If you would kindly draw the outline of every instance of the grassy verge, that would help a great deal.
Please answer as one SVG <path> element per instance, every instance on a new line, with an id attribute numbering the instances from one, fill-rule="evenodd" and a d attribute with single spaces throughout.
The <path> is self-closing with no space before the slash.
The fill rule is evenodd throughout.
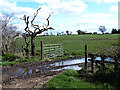
<path id="1" fill-rule="evenodd" d="M 64 73 L 59 74 L 54 77 L 47 83 L 47 87 L 50 88 L 112 88 L 112 86 L 104 84 L 98 84 L 87 82 L 86 79 L 81 79 L 78 72 L 72 69 L 70 70 L 62 72 Z"/>
<path id="2" fill-rule="evenodd" d="M 10 62 L 11 61 L 2 61 L 2 63 L 0 63 L 0 65 L 5 66 L 7 66 L 20 63 L 27 62 L 36 61 L 40 61 L 41 59 L 41 57 L 37 56 L 33 58 L 28 57 L 30 58 L 21 58 L 20 60 L 20 58 Z"/>
<path id="3" fill-rule="evenodd" d="M 69 55 L 63 56 L 62 57 L 46 58 L 46 59 L 41 60 L 41 56 L 38 56 L 38 55 L 35 57 L 32 58 L 31 57 L 25 58 L 25 57 L 20 58 L 10 62 L 10 61 L 3 61 L 0 63 L 0 65 L 2 65 L 2 66 L 9 66 L 9 65 L 18 64 L 18 63 L 23 63 L 23 62 L 46 61 L 46 60 L 60 60 L 60 59 L 68 59 L 68 58 L 71 58 Z M 73 57 L 72 58 L 73 58 Z"/>

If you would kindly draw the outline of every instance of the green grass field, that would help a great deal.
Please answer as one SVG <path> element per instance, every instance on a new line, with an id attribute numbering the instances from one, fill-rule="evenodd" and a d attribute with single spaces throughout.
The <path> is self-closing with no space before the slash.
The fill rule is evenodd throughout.
<path id="1" fill-rule="evenodd" d="M 103 89 L 108 88 L 114 88 L 111 86 L 106 84 L 105 86 L 105 83 L 101 84 L 86 82 L 88 81 L 82 78 L 80 78 L 79 73 L 76 71 L 72 69 L 70 69 L 70 70 L 62 72 L 62 73 L 57 75 L 54 77 L 48 82 L 47 83 L 47 87 L 50 88 L 54 88 L 52 89 L 57 88 L 105 88 Z"/>
<path id="2" fill-rule="evenodd" d="M 35 38 L 36 50 L 39 54 L 40 50 L 40 41 L 43 41 L 44 44 L 56 44 L 63 43 L 64 48 L 64 52 L 70 54 L 72 54 L 80 56 L 84 56 L 85 43 L 86 45 L 87 43 L 88 48 L 88 52 L 93 51 L 91 50 L 97 51 L 102 47 L 110 47 L 114 44 L 118 44 L 118 34 L 107 34 L 103 35 L 72 35 L 56 36 L 38 36 Z M 20 46 L 24 44 L 24 39 L 19 39 L 15 42 L 17 42 L 17 46 Z"/>
<path id="3" fill-rule="evenodd" d="M 68 54 L 65 56 L 65 55 L 61 57 L 55 57 L 52 59 L 65 59 L 70 57 L 70 55 L 78 56 L 81 57 L 79 56 L 84 56 L 85 47 L 86 43 L 88 47 L 88 53 L 92 51 L 92 52 L 96 52 L 102 49 L 99 48 L 104 47 L 110 47 L 114 45 L 112 44 L 118 44 L 118 34 L 107 34 L 103 35 L 72 35 L 56 36 L 37 36 L 35 39 L 36 51 L 38 55 L 35 57 L 31 59 L 29 58 L 30 59 L 25 59 L 22 55 L 22 53 L 17 53 L 15 54 L 23 58 L 21 58 L 21 59 L 14 62 L 6 62 L 8 61 L 2 62 L 2 65 L 7 65 L 19 63 L 23 62 L 32 61 L 36 61 L 41 60 L 41 56 L 40 54 L 41 50 L 40 50 L 41 48 L 40 41 L 43 41 L 44 45 L 47 44 L 59 44 L 63 43 L 64 50 L 64 54 Z M 22 38 L 18 38 L 16 41 L 16 47 L 20 47 L 22 51 L 22 45 L 24 45 L 24 39 Z M 29 48 L 30 50 L 30 45 Z M 49 59 L 44 59 L 47 60 Z"/>

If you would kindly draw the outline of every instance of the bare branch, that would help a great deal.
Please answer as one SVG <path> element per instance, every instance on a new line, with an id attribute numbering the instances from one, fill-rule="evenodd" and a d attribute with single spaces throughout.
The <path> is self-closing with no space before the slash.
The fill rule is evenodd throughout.
<path id="1" fill-rule="evenodd" d="M 50 14 L 49 15 L 47 19 L 46 18 L 47 22 L 46 28 L 48 28 L 49 24 L 49 19 L 51 16 L 51 15 L 53 12 Z"/>
<path id="2" fill-rule="evenodd" d="M 47 27 L 49 26 L 49 19 L 51 16 L 51 15 L 53 12 L 50 14 L 49 15 L 47 19 L 45 20 L 47 20 L 47 24 L 43 24 L 42 28 L 44 29 L 40 29 L 41 26 L 33 24 L 34 21 L 38 14 L 38 11 L 42 8 L 38 8 L 40 9 L 37 9 L 36 13 L 34 13 L 34 16 L 31 22 L 31 26 L 35 28 L 34 33 L 35 35 L 40 34 L 44 31 L 47 31 L 49 29 L 53 29 L 53 30 L 55 29 L 51 27 Z M 37 32 L 37 30 L 38 30 L 38 31 Z"/>
<path id="3" fill-rule="evenodd" d="M 30 34 L 33 33 L 33 32 L 29 30 L 29 16 L 24 15 L 22 21 L 23 19 L 26 25 L 25 29 L 24 30 Z"/>
<path id="4" fill-rule="evenodd" d="M 40 28 L 40 26 L 38 25 L 33 24 L 33 23 L 35 19 L 38 14 L 38 12 L 41 8 L 41 7 L 37 9 L 36 13 L 34 13 L 34 16 L 31 22 L 31 26 L 35 28 L 34 34 L 36 31 L 36 30 Z"/>

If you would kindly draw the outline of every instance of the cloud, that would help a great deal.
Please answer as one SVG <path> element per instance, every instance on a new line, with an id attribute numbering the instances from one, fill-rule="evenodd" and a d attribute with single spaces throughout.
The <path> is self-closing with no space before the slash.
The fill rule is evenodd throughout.
<path id="1" fill-rule="evenodd" d="M 99 3 L 115 3 L 120 1 L 118 0 L 96 0 L 98 4 Z"/>
<path id="2" fill-rule="evenodd" d="M 56 14 L 64 13 L 67 14 L 80 14 L 84 12 L 86 10 L 87 6 L 83 1 L 79 0 L 68 0 L 70 1 L 62 0 L 34 0 L 37 2 L 41 4 L 44 4 L 45 5 L 50 9 L 54 10 Z"/>
<path id="3" fill-rule="evenodd" d="M 64 31 L 69 30 L 74 32 L 72 33 L 76 33 L 76 30 L 80 29 L 85 30 L 89 31 L 87 32 L 98 30 L 98 28 L 101 24 L 102 25 L 106 26 L 106 28 L 110 28 L 117 27 L 118 20 L 115 17 L 115 15 L 107 13 L 88 13 L 86 12 L 87 6 L 84 2 L 88 2 L 92 1 L 96 2 L 97 0 L 63 0 L 34 0 L 39 3 L 40 3 L 40 7 L 42 7 L 43 8 L 39 11 L 38 16 L 35 21 L 35 23 L 41 23 L 42 26 L 42 23 L 46 23 L 46 19 L 51 12 L 54 11 L 55 18 L 53 15 L 50 19 L 52 19 L 49 24 L 55 28 L 55 31 Z M 6 0 L 0 0 L 0 6 L 1 10 L 0 11 L 4 11 L 9 13 L 14 12 L 16 16 L 16 17 L 20 18 L 21 16 L 22 18 L 24 14 L 31 16 L 30 17 L 31 20 L 33 16 L 36 11 L 35 9 L 28 7 L 21 7 L 17 6 L 17 3 L 11 3 Z M 24 29 L 25 25 L 23 21 L 19 20 L 17 21 L 20 23 L 15 25 L 19 25 L 19 28 Z M 116 9 L 117 7 L 115 6 L 113 6 L 109 9 L 116 12 L 117 11 Z M 68 19 L 63 20 L 63 22 L 61 22 L 59 18 L 63 19 L 62 16 L 64 17 L 64 15 L 69 16 L 64 18 L 68 18 Z M 114 1 L 115 2 L 114 0 L 112 1 L 99 0 L 99 2 L 102 2 L 109 3 Z M 78 16 L 76 17 L 71 20 L 71 17 L 72 17 L 74 17 L 74 15 Z M 80 15 L 80 17 L 78 19 L 76 18 Z M 82 14 L 85 12 L 87 14 Z M 70 14 L 72 16 L 70 17 L 69 14 Z M 61 15 L 57 15 L 60 14 L 61 14 Z"/>
<path id="4" fill-rule="evenodd" d="M 9 2 L 36 2 L 36 1 L 40 3 L 46 2 L 47 1 L 51 3 L 51 2 L 55 3 L 59 1 L 59 0 L 9 0 Z M 118 2 L 120 0 L 81 0 L 84 2 L 102 2 L 109 3 L 114 2 Z M 60 0 L 62 1 L 69 1 L 67 0 Z M 74 0 L 76 1 L 78 0 Z"/>
<path id="5" fill-rule="evenodd" d="M 22 19 L 24 15 L 26 15 L 30 17 L 30 21 L 33 17 L 34 15 L 35 12 L 36 14 L 36 9 L 35 9 L 28 7 L 21 7 L 17 6 L 17 3 L 13 2 L 15 3 L 11 3 L 6 0 L 0 0 L 0 8 L 1 8 L 0 12 L 3 13 L 3 12 L 6 13 L 14 13 L 16 18 L 17 18 L 15 21 L 20 24 L 16 24 L 19 28 L 24 29 L 25 25 L 23 20 L 20 20 L 21 17 Z M 50 15 L 48 14 L 52 11 L 45 5 L 42 5 L 44 6 L 40 6 L 43 8 L 39 11 L 38 15 L 35 20 L 35 23 L 40 23 L 40 25 L 43 25 L 43 23 L 46 23 L 46 18 Z"/>
<path id="6" fill-rule="evenodd" d="M 36 14 L 36 9 L 35 9 L 28 7 L 21 7 L 17 6 L 17 3 L 16 2 L 12 3 L 11 3 L 6 0 L 0 0 L 0 5 L 1 11 L 0 9 L 1 12 L 10 13 L 14 13 L 16 16 L 17 17 L 19 18 L 24 16 L 25 15 L 29 15 L 31 19 L 34 15 L 35 12 Z M 48 17 L 48 16 L 51 11 L 46 5 L 42 5 L 44 6 L 40 6 L 43 8 L 39 11 L 38 17 L 41 18 L 39 17 L 44 18 Z"/>
<path id="7" fill-rule="evenodd" d="M 81 14 L 78 18 L 77 16 L 76 19 L 72 19 L 72 21 L 69 21 L 65 20 L 64 22 L 68 21 L 66 22 L 68 23 L 58 23 L 54 26 L 56 30 L 54 30 L 59 32 L 63 31 L 65 32 L 67 30 L 71 31 L 75 34 L 77 34 L 76 30 L 77 31 L 79 29 L 84 30 L 82 31 L 93 32 L 99 32 L 98 29 L 99 26 L 102 25 L 106 27 L 107 28 L 107 32 L 111 32 L 111 29 L 114 28 L 118 28 L 118 21 L 117 17 L 113 14 L 109 13 L 86 13 L 82 15 Z"/>
<path id="8" fill-rule="evenodd" d="M 112 6 L 110 9 L 110 10 L 115 12 L 118 13 L 118 6 Z"/>
<path id="9" fill-rule="evenodd" d="M 31 16 L 32 14 L 35 10 L 33 8 L 25 7 L 19 7 L 18 8 L 17 3 L 13 2 L 15 3 L 10 3 L 6 0 L 1 0 L 0 2 L 0 6 L 1 10 L 0 11 L 6 13 L 13 13 L 18 17 L 20 17 L 24 15 L 25 14 L 27 14 Z"/>
<path id="10" fill-rule="evenodd" d="M 88 14 L 84 14 L 81 16 L 79 18 L 75 25 L 88 25 L 89 27 L 94 26 L 95 27 L 101 25 L 108 25 L 106 24 L 110 25 L 108 24 L 113 23 L 111 20 L 110 18 L 113 18 L 112 20 L 114 20 L 114 17 L 113 19 L 114 15 L 113 14 L 101 13 L 92 13 Z"/>
<path id="11" fill-rule="evenodd" d="M 38 3 L 43 4 L 48 6 L 48 8 L 55 9 L 57 6 L 58 8 L 58 6 L 60 2 L 60 0 L 34 0 Z"/>
<path id="12" fill-rule="evenodd" d="M 115 2 L 119 2 L 119 0 L 103 0 L 104 3 L 110 3 Z"/>
<path id="13" fill-rule="evenodd" d="M 105 13 L 92 13 L 88 14 L 85 14 L 79 17 L 78 21 L 75 21 L 77 22 L 72 24 L 79 29 L 83 28 L 81 29 L 86 30 L 88 30 L 89 33 L 90 31 L 93 32 L 98 31 L 98 27 L 101 25 L 106 26 L 106 27 L 108 31 L 112 29 L 110 28 L 117 28 L 118 24 L 117 25 L 118 21 L 117 19 L 113 14 Z"/>

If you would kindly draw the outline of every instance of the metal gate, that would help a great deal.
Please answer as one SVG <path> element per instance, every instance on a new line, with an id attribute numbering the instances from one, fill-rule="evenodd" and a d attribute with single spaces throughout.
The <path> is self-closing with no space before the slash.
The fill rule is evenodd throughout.
<path id="1" fill-rule="evenodd" d="M 63 44 L 46 44 L 44 45 L 43 46 L 43 54 L 44 60 L 46 58 L 50 58 L 58 56 L 62 56 L 64 54 L 63 49 Z"/>

